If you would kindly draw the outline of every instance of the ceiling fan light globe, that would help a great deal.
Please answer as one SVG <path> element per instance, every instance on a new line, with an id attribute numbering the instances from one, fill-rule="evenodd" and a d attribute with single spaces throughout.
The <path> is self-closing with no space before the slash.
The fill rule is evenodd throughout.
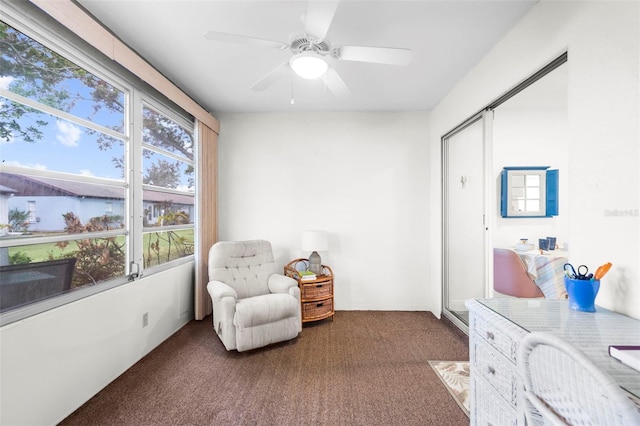
<path id="1" fill-rule="evenodd" d="M 326 72 L 328 68 L 328 63 L 318 54 L 311 52 L 302 52 L 292 57 L 289 62 L 291 67 L 298 76 L 307 79 L 316 79 L 322 77 Z"/>

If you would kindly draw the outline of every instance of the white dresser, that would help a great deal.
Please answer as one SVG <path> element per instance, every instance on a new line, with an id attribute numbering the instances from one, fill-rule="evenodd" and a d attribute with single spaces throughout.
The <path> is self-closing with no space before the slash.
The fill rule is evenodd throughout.
<path id="1" fill-rule="evenodd" d="M 640 373 L 608 356 L 608 345 L 640 345 L 640 321 L 599 308 L 595 313 L 573 311 L 569 309 L 567 300 L 498 298 L 494 299 L 473 299 L 466 302 L 469 314 L 470 390 L 470 419 L 472 425 L 492 425 L 496 426 L 524 424 L 524 418 L 517 408 L 518 396 L 521 386 L 516 367 L 518 343 L 528 332 L 541 331 L 557 335 L 581 350 L 603 370 L 607 372 L 633 398 L 640 398 Z"/>

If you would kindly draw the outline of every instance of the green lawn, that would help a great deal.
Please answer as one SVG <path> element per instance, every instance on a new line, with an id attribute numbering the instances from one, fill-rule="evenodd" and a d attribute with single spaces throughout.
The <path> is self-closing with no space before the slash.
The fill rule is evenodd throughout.
<path id="1" fill-rule="evenodd" d="M 143 237 L 143 255 L 147 266 L 151 266 L 163 263 L 167 261 L 176 259 L 193 253 L 194 231 L 191 229 L 171 231 L 172 243 L 170 248 L 168 240 L 169 232 L 155 232 L 145 233 Z M 18 252 L 25 256 L 29 257 L 31 262 L 38 262 L 65 257 L 65 255 L 73 255 L 77 249 L 75 241 L 71 241 L 63 250 L 55 244 L 57 243 L 35 244 L 26 246 L 10 247 L 8 250 L 9 257 L 13 256 Z M 120 236 L 115 238 L 118 244 L 123 244 L 125 236 Z M 153 248 L 158 248 L 160 261 L 158 263 L 158 254 Z"/>
<path id="2" fill-rule="evenodd" d="M 45 244 L 37 244 L 25 246 L 9 247 L 8 252 L 10 257 L 15 255 L 17 253 L 21 253 L 27 256 L 31 259 L 31 262 L 37 262 L 46 261 L 52 258 L 55 259 L 62 258 L 66 254 L 71 254 L 75 252 L 75 245 L 72 243 L 68 245 L 64 250 L 56 246 L 55 243 L 47 243 Z"/>

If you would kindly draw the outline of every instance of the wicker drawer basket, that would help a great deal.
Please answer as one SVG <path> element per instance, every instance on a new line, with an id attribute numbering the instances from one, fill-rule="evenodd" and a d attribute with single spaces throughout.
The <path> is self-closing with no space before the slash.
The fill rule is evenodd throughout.
<path id="1" fill-rule="evenodd" d="M 325 300 L 319 301 L 307 302 L 302 304 L 302 314 L 304 318 L 315 318 L 327 316 L 333 313 L 333 300 L 330 298 Z"/>
<path id="2" fill-rule="evenodd" d="M 326 296 L 330 296 L 332 293 L 332 285 L 331 281 L 323 283 L 307 284 L 302 284 L 302 299 L 311 299 L 322 298 Z"/>

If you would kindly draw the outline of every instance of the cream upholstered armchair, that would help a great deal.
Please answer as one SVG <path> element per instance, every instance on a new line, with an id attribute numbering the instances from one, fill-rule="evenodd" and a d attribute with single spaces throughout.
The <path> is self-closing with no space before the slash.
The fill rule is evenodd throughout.
<path id="1" fill-rule="evenodd" d="M 224 241 L 214 244 L 209 251 L 209 262 L 208 267 L 209 281 L 207 288 L 212 299 L 214 329 L 227 350 L 244 351 L 295 338 L 302 329 L 301 316 L 300 293 L 296 280 L 277 273 L 271 244 L 263 240 L 251 241 Z"/>

